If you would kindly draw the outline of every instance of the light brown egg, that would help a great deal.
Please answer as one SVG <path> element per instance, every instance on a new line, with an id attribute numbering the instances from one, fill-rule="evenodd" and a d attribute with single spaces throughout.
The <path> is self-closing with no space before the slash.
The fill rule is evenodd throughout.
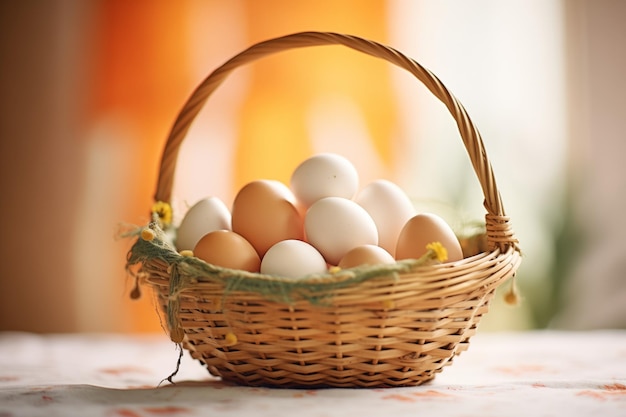
<path id="1" fill-rule="evenodd" d="M 287 186 L 276 180 L 258 180 L 249 183 L 240 190 L 234 200 L 232 208 L 232 230 L 242 236 L 251 243 L 261 258 L 271 246 L 281 241 L 291 239 L 304 240 L 303 220 L 295 205 L 295 198 Z"/>
<path id="2" fill-rule="evenodd" d="M 381 247 L 376 245 L 361 245 L 347 252 L 341 260 L 338 265 L 341 268 L 349 268 L 364 265 L 389 264 L 395 263 L 395 260 L 391 254 Z"/>
<path id="3" fill-rule="evenodd" d="M 260 268 L 260 259 L 256 251 L 248 241 L 238 234 L 234 232 L 226 230 L 220 230 L 211 232 L 203 236 L 198 242 L 194 248 L 193 252 L 195 256 L 211 264 L 222 267 L 247 271 L 252 272 L 258 272 Z"/>
<path id="4" fill-rule="evenodd" d="M 395 256 L 397 260 L 408 259 L 416 259 L 421 257 L 427 252 L 426 245 L 433 242 L 439 242 L 444 246 L 447 251 L 448 258 L 446 262 L 453 262 L 463 259 L 463 253 L 459 241 L 451 227 L 440 216 L 429 213 L 423 213 L 412 217 L 405 225 L 401 231 L 397 243 Z"/>

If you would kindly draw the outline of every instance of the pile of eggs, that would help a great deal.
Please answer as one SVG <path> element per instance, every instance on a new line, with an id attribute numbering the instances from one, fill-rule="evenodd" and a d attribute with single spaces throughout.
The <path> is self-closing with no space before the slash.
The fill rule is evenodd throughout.
<path id="1" fill-rule="evenodd" d="M 229 268 L 293 278 L 325 272 L 332 266 L 347 268 L 361 265 L 393 263 L 402 259 L 418 258 L 425 254 L 427 243 L 439 242 L 446 248 L 449 262 L 460 260 L 463 256 L 459 241 L 450 226 L 440 217 L 431 213 L 417 213 L 407 195 L 395 184 L 386 180 L 375 180 L 359 190 L 359 175 L 350 161 L 338 154 L 324 153 L 307 158 L 293 171 L 289 187 L 280 181 L 263 179 L 250 182 L 240 189 L 233 202 L 231 211 L 218 197 L 210 197 L 199 201 L 188 210 L 177 229 L 176 246 L 179 251 L 192 250 L 193 255 L 213 265 Z"/>

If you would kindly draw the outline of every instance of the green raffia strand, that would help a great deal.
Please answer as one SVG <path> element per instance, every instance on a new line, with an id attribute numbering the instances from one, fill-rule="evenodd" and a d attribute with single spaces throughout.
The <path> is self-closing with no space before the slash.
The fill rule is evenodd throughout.
<path id="1" fill-rule="evenodd" d="M 140 237 L 143 227 L 125 235 L 127 237 L 138 236 L 127 257 L 127 266 L 128 271 L 134 265 L 157 259 L 169 264 L 170 268 L 170 311 L 178 311 L 172 303 L 181 292 L 199 282 L 216 282 L 224 285 L 224 296 L 236 291 L 258 293 L 268 300 L 287 303 L 291 303 L 298 299 L 304 299 L 314 304 L 327 304 L 334 291 L 379 277 L 390 277 L 397 279 L 399 273 L 409 272 L 420 266 L 431 264 L 436 260 L 436 253 L 430 249 L 421 258 L 414 260 L 405 260 L 390 264 L 367 266 L 343 269 L 335 273 L 314 274 L 298 279 L 293 279 L 219 267 L 205 262 L 198 258 L 182 256 L 175 249 L 164 232 L 153 222 L 148 226 L 155 234 L 155 238 L 149 241 Z"/>
<path id="2" fill-rule="evenodd" d="M 170 279 L 170 293 L 168 299 L 168 305 L 166 317 L 167 323 L 171 334 L 171 330 L 176 329 L 180 329 L 181 327 L 178 320 L 178 313 L 180 309 L 180 305 L 179 298 L 173 292 L 182 287 L 182 277 L 178 270 L 175 266 L 171 268 Z M 180 342 L 180 340 L 176 340 L 176 342 Z"/>

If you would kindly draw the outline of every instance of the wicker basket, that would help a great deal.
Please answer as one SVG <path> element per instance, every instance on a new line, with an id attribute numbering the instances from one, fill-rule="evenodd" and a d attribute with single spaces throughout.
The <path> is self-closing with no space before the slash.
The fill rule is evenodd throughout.
<path id="1" fill-rule="evenodd" d="M 303 32 L 273 39 L 256 44 L 236 55 L 214 71 L 195 90 L 179 114 L 165 146 L 155 200 L 169 203 L 178 149 L 195 117 L 211 94 L 235 68 L 265 56 L 294 48 L 323 45 L 341 45 L 390 62 L 410 72 L 446 105 L 455 120 L 484 193 L 486 213 L 486 250 L 455 263 L 433 264 L 402 262 L 383 268 L 346 270 L 305 279 L 296 284 L 281 278 L 219 268 L 177 253 L 155 221 L 149 225 L 153 233 L 138 239 L 129 254 L 129 265 L 138 264 L 140 281 L 155 289 L 166 319 L 171 338 L 189 351 L 192 357 L 203 363 L 211 374 L 236 383 L 253 386 L 296 387 L 385 387 L 418 385 L 431 379 L 458 354 L 467 349 L 480 319 L 487 311 L 496 289 L 516 272 L 521 259 L 517 241 L 509 224 L 480 135 L 463 107 L 435 76 L 416 62 L 390 47 L 354 36 L 323 32 Z"/>

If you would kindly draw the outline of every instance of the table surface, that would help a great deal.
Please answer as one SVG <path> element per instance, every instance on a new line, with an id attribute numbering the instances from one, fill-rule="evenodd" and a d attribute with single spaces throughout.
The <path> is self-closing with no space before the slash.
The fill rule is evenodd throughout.
<path id="1" fill-rule="evenodd" d="M 545 331 L 503 333 L 479 333 L 473 337 L 469 348 L 431 382 L 419 387 L 375 389 L 336 389 L 300 390 L 233 386 L 211 376 L 185 352 L 175 384 L 159 383 L 174 370 L 178 356 L 176 346 L 164 335 L 126 335 L 92 334 L 44 335 L 10 332 L 0 333 L 0 417 L 31 416 L 181 417 L 218 415 L 244 417 L 282 416 L 317 417 L 346 416 L 396 416 L 428 414 L 434 416 L 626 416 L 626 330 L 567 332 Z"/>

